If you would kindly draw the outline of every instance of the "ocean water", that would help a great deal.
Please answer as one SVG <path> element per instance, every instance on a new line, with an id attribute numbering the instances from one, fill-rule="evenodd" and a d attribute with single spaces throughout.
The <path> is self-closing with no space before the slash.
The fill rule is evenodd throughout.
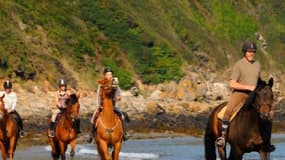
<path id="1" fill-rule="evenodd" d="M 188 137 L 162 138 L 152 139 L 130 140 L 124 143 L 122 149 L 120 153 L 120 159 L 123 160 L 204 160 L 204 153 L 203 138 Z M 16 150 L 15 159 L 18 160 L 28 160 L 32 159 L 43 160 L 47 160 L 51 159 L 50 147 L 48 146 L 32 146 L 32 147 L 20 150 Z M 76 146 L 75 159 L 82 160 L 99 160 L 99 159 L 95 144 L 80 144 Z M 271 154 L 271 160 L 285 160 L 285 134 L 274 134 L 272 138 L 272 142 L 276 147 L 276 151 Z M 253 152 L 244 155 L 244 160 L 258 160 L 259 158 L 258 153 Z M 69 159 L 69 151 L 68 149 L 67 154 L 67 159 Z"/>

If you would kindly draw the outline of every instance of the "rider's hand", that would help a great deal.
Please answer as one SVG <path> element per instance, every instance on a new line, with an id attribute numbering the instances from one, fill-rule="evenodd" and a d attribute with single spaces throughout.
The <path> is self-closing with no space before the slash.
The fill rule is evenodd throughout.
<path id="1" fill-rule="evenodd" d="M 248 85 L 246 88 L 248 89 L 246 90 L 254 91 L 255 87 L 255 86 Z"/>
<path id="2" fill-rule="evenodd" d="M 116 96 L 116 101 L 120 101 L 121 100 L 121 96 Z"/>
<path id="3" fill-rule="evenodd" d="M 6 111 L 9 113 L 13 112 L 14 110 L 10 108 Z"/>

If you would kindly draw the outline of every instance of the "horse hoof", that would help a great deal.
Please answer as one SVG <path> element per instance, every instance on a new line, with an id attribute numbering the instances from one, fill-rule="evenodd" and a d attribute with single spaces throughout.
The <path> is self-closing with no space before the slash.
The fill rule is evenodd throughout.
<path id="1" fill-rule="evenodd" d="M 75 156 L 75 152 L 70 152 L 70 157 L 74 158 L 73 157 Z"/>
<path id="2" fill-rule="evenodd" d="M 276 148 L 275 147 L 274 145 L 270 145 L 264 148 L 265 153 L 266 152 L 274 152 Z"/>

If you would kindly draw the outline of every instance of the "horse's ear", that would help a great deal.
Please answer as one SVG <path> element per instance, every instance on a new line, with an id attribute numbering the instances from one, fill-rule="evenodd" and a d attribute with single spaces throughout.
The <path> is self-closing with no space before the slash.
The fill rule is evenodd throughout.
<path id="1" fill-rule="evenodd" d="M 274 82 L 272 81 L 274 81 L 272 77 L 271 77 L 268 82 L 268 85 L 272 88 Z"/>

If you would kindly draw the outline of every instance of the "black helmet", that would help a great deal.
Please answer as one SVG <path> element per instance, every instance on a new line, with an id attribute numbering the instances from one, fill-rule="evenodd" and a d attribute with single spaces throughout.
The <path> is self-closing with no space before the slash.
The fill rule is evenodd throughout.
<path id="1" fill-rule="evenodd" d="M 108 72 L 112 72 L 113 74 L 113 72 L 111 68 L 112 67 L 106 67 L 104 70 L 104 74 Z"/>
<path id="2" fill-rule="evenodd" d="M 256 52 L 257 48 L 256 44 L 252 42 L 245 42 L 242 47 L 242 52 L 245 53 L 245 52 L 250 51 Z"/>
<path id="3" fill-rule="evenodd" d="M 3 85 L 3 88 L 6 89 L 11 89 L 12 88 L 12 84 L 10 80 L 6 80 Z"/>
<path id="4" fill-rule="evenodd" d="M 64 86 L 66 87 L 67 85 L 66 81 L 64 79 L 60 79 L 58 83 L 58 85 L 59 87 Z"/>

